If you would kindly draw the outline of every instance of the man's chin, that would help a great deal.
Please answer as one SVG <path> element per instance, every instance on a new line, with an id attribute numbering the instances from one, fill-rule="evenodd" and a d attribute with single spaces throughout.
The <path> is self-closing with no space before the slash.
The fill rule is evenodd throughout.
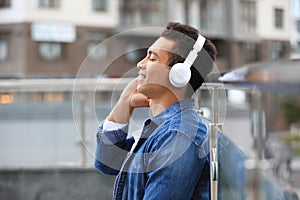
<path id="1" fill-rule="evenodd" d="M 142 85 L 138 84 L 137 88 L 137 92 L 140 93 L 141 93 L 147 96 L 145 93 L 146 86 L 144 85 Z"/>
<path id="2" fill-rule="evenodd" d="M 139 92 L 141 91 L 139 91 L 142 86 L 142 85 L 138 83 L 137 87 L 137 91 Z"/>

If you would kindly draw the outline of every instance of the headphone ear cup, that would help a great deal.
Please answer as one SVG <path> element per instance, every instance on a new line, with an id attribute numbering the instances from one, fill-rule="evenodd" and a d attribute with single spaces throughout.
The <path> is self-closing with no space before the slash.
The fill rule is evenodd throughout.
<path id="1" fill-rule="evenodd" d="M 172 85 L 178 88 L 185 87 L 183 86 L 187 85 L 191 77 L 191 75 L 190 66 L 184 63 L 176 63 L 171 69 L 169 73 L 169 79 Z"/>

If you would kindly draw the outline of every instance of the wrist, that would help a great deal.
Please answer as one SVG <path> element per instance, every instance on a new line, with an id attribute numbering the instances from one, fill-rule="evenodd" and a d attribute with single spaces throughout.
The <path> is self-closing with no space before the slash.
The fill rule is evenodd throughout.
<path id="1" fill-rule="evenodd" d="M 128 123 L 132 114 L 134 109 L 133 107 L 129 105 L 129 102 L 125 100 L 122 100 L 118 102 L 108 116 L 107 119 L 112 122 L 126 124 L 124 123 Z"/>

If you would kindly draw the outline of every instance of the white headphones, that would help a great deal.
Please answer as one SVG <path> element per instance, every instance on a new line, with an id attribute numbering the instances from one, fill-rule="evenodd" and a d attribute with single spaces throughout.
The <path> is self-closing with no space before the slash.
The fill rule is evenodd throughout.
<path id="1" fill-rule="evenodd" d="M 190 69 L 197 57 L 199 52 L 200 52 L 203 47 L 204 44 L 206 39 L 201 35 L 199 34 L 197 39 L 192 49 L 183 63 L 177 63 L 173 66 L 172 67 L 169 73 L 169 79 L 172 85 L 179 88 L 183 87 L 188 84 L 189 81 L 191 77 L 191 71 Z"/>

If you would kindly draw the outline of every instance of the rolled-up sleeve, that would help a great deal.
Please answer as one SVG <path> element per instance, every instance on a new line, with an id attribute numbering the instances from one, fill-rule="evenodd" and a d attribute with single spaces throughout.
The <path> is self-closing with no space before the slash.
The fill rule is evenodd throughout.
<path id="1" fill-rule="evenodd" d="M 97 143 L 96 148 L 95 159 L 94 164 L 96 169 L 103 173 L 107 175 L 116 175 L 120 170 L 122 166 L 123 161 L 125 157 L 130 150 L 133 143 L 134 143 L 133 137 L 127 138 L 128 125 L 127 125 L 121 129 L 113 130 L 107 130 L 103 129 L 103 121 L 98 129 L 97 136 Z"/>

